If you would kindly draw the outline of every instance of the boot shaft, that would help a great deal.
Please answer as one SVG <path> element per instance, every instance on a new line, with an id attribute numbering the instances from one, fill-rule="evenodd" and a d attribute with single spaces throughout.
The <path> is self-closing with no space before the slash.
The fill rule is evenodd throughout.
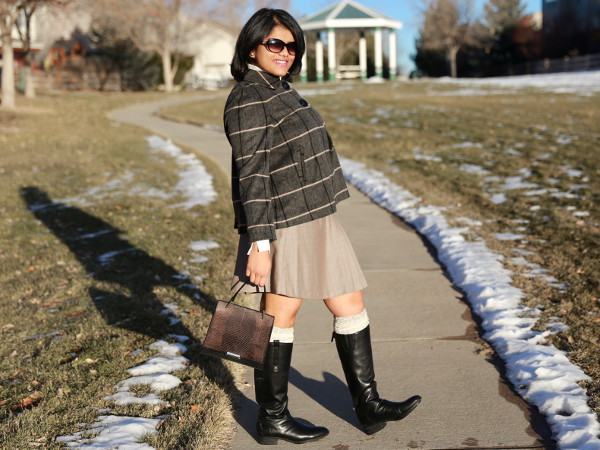
<path id="1" fill-rule="evenodd" d="M 275 416 L 280 416 L 286 413 L 288 401 L 288 383 L 293 345 L 292 343 L 283 343 L 277 341 L 268 343 L 263 370 L 259 370 L 255 369 L 254 374 L 256 400 L 260 407 L 260 415 Z"/>
<path id="2" fill-rule="evenodd" d="M 346 379 L 353 401 L 355 407 L 357 406 L 362 394 L 367 390 L 376 392 L 376 386 L 370 332 L 370 326 L 368 326 L 360 331 L 355 333 L 346 335 L 334 333 L 334 336 L 338 353 Z"/>

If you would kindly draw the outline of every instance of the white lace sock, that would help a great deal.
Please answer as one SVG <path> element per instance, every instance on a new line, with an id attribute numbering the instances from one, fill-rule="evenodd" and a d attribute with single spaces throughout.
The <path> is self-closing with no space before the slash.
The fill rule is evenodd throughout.
<path id="1" fill-rule="evenodd" d="M 282 343 L 293 343 L 294 339 L 294 327 L 286 328 L 281 328 L 274 326 L 271 333 L 270 342 L 273 342 L 277 340 Z"/>
<path id="2" fill-rule="evenodd" d="M 340 334 L 344 335 L 356 333 L 366 328 L 369 324 L 369 319 L 365 308 L 362 312 L 352 316 L 340 317 L 334 316 L 334 331 L 336 334 Z"/>

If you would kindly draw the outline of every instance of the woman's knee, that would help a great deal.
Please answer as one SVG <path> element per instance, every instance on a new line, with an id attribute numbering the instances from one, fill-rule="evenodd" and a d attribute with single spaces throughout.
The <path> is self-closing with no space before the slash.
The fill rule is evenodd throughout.
<path id="1" fill-rule="evenodd" d="M 337 317 L 345 317 L 355 315 L 361 313 L 364 309 L 364 303 L 363 290 L 328 298 L 324 300 L 325 304 L 332 314 Z"/>
<path id="2" fill-rule="evenodd" d="M 275 316 L 275 321 L 274 325 L 280 328 L 290 328 L 294 326 L 297 314 L 300 308 L 303 299 L 294 298 L 276 294 L 268 293 L 263 296 L 261 307 L 266 313 Z"/>

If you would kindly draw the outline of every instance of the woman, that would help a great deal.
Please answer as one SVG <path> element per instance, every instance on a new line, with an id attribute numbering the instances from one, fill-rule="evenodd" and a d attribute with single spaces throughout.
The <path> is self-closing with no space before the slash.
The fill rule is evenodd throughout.
<path id="1" fill-rule="evenodd" d="M 362 293 L 366 282 L 345 232 L 335 218 L 336 204 L 349 197 L 336 152 L 322 118 L 290 85 L 291 77 L 299 72 L 305 47 L 303 33 L 297 22 L 285 11 L 264 8 L 250 18 L 239 35 L 231 67 L 236 83 L 226 103 L 224 115 L 225 132 L 232 148 L 232 191 L 236 227 L 241 234 L 233 284 L 244 283 L 253 291 L 265 288 L 260 308 L 276 317 L 263 371 L 255 371 L 256 400 L 260 407 L 257 425 L 258 440 L 262 444 L 276 444 L 278 439 L 299 443 L 317 440 L 329 434 L 327 428 L 308 426 L 297 422 L 288 411 L 287 389 L 293 343 L 293 326 L 303 298 L 321 299 L 334 316 L 334 338 L 358 418 L 368 435 L 383 429 L 387 421 L 402 419 L 416 407 L 422 398 L 415 396 L 404 402 L 394 403 L 379 398 L 374 377 L 369 324 Z"/>

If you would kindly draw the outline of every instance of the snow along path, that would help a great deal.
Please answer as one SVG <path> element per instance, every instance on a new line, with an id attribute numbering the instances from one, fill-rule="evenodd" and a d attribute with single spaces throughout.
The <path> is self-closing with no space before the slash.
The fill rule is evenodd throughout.
<path id="1" fill-rule="evenodd" d="M 528 402 L 538 407 L 545 416 L 553 432 L 553 436 L 561 449 L 600 450 L 600 423 L 587 404 L 589 397 L 577 382 L 590 379 L 581 369 L 570 362 L 565 353 L 546 343 L 545 338 L 550 332 L 533 331 L 539 311 L 520 305 L 524 294 L 521 290 L 511 285 L 511 272 L 503 267 L 500 256 L 490 251 L 483 241 L 475 242 L 466 241 L 462 234 L 466 228 L 454 228 L 448 225 L 440 208 L 423 205 L 420 199 L 401 187 L 393 183 L 378 171 L 365 168 L 364 164 L 340 157 L 346 179 L 378 204 L 412 225 L 437 248 L 439 259 L 446 267 L 456 285 L 463 289 L 475 313 L 481 317 L 486 339 L 505 362 L 508 377 L 515 389 Z"/>
<path id="2" fill-rule="evenodd" d="M 448 77 L 444 77 L 436 79 L 424 79 L 424 81 L 442 84 L 453 84 L 472 87 L 479 86 L 510 88 L 536 88 L 555 93 L 572 93 L 580 95 L 591 95 L 600 92 L 600 70 L 593 71 L 560 73 L 531 75 L 513 76 L 509 77 L 471 78 L 452 79 Z M 479 95 L 485 94 L 485 91 L 480 91 Z M 434 95 L 440 95 L 436 91 Z"/>
<path id="3" fill-rule="evenodd" d="M 217 195 L 212 183 L 213 178 L 206 170 L 201 162 L 195 155 L 184 153 L 182 149 L 169 141 L 157 136 L 148 136 L 147 140 L 151 153 L 162 153 L 174 158 L 179 167 L 179 181 L 170 193 L 139 185 L 132 185 L 134 176 L 130 174 L 110 181 L 101 186 L 95 187 L 80 195 L 59 202 L 90 205 L 115 192 L 125 192 L 137 196 L 152 196 L 167 199 L 183 197 L 184 201 L 173 206 L 188 210 L 197 205 L 208 205 Z M 172 372 L 186 369 L 190 361 L 181 355 L 186 352 L 187 347 L 181 343 L 190 340 L 188 336 L 168 334 L 167 338 L 178 343 L 170 343 L 164 340 L 159 340 L 149 345 L 148 349 L 157 352 L 145 362 L 127 370 L 131 377 L 121 381 L 115 387 L 117 392 L 103 399 L 114 401 L 116 405 L 144 404 L 149 405 L 166 405 L 165 401 L 155 394 L 177 387 L 182 382 Z M 56 442 L 65 444 L 70 447 L 91 449 L 102 448 L 129 450 L 145 450 L 154 449 L 150 445 L 138 442 L 147 434 L 155 434 L 164 416 L 149 418 L 108 415 L 102 415 L 89 429 L 69 435 L 56 437 Z M 192 242 L 188 245 L 195 253 L 195 257 L 183 265 L 188 265 L 209 260 L 203 253 L 219 246 L 215 241 L 209 240 Z M 178 306 L 174 303 L 166 303 L 161 313 L 169 318 L 171 326 L 180 322 Z M 153 392 L 140 397 L 129 389 L 138 385 L 148 385 Z M 100 261 L 106 263 L 116 256 L 115 251 L 100 256 Z M 187 273 L 181 273 L 175 276 L 185 284 L 192 284 Z M 114 231 L 106 230 L 96 234 L 80 236 L 80 239 L 90 239 Z M 142 350 L 136 350 L 132 355 L 138 354 Z M 202 300 L 197 292 L 196 299 Z M 112 411 L 108 408 L 104 413 Z"/>

